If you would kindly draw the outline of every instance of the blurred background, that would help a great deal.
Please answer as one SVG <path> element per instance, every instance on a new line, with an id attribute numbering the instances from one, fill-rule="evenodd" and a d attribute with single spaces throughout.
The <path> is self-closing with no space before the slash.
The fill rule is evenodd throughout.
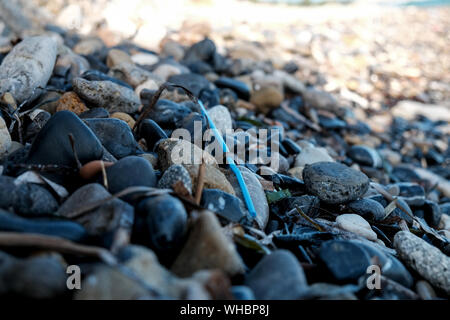
<path id="1" fill-rule="evenodd" d="M 376 110 L 394 105 L 397 101 L 408 99 L 431 104 L 450 106 L 450 0 L 406 1 L 367 0 L 363 1 L 283 0 L 94 0 L 6 0 L 17 2 L 36 24 L 52 23 L 88 37 L 94 35 L 101 38 L 109 47 L 130 40 L 146 48 L 159 52 L 164 44 L 172 40 L 187 46 L 206 37 L 213 39 L 220 53 L 254 63 L 270 60 L 276 68 L 281 68 L 290 62 L 298 68 L 294 74 L 306 84 L 313 84 L 329 92 L 334 92 L 366 109 Z"/>

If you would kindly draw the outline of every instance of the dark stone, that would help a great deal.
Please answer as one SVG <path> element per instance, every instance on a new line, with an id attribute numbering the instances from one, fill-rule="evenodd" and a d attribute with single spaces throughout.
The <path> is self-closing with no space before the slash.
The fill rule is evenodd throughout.
<path id="1" fill-rule="evenodd" d="M 358 199 L 360 197 L 368 190 L 369 184 L 369 180 L 367 176 L 358 171 L 336 162 L 319 162 L 311 165 L 306 165 L 303 171 L 303 177 L 305 185 L 309 192 L 319 197 L 320 200 L 332 204 L 344 203 L 349 201 Z"/>
<path id="2" fill-rule="evenodd" d="M 80 114 L 79 116 L 81 119 L 85 119 L 104 118 L 109 118 L 110 115 L 109 111 L 103 108 L 93 108 Z"/>
<path id="3" fill-rule="evenodd" d="M 191 113 L 190 109 L 184 106 L 178 104 L 169 100 L 164 99 L 160 99 L 151 110 L 148 117 L 156 122 L 160 126 L 165 129 L 176 129 L 181 121 Z"/>
<path id="4" fill-rule="evenodd" d="M 26 135 L 25 139 L 28 141 L 35 137 L 45 125 L 49 120 L 51 118 L 51 114 L 46 111 L 42 111 L 38 113 L 27 127 L 26 131 Z"/>
<path id="5" fill-rule="evenodd" d="M 0 176 L 0 208 L 2 208 L 6 209 L 13 205 L 14 201 L 14 195 L 16 187 L 14 183 L 14 178 L 7 176 Z"/>
<path id="6" fill-rule="evenodd" d="M 220 88 L 228 88 L 232 90 L 236 93 L 238 97 L 245 100 L 249 100 L 250 96 L 250 89 L 247 85 L 247 84 L 241 81 L 230 78 L 224 77 L 220 77 L 219 79 L 215 81 L 215 85 Z"/>
<path id="7" fill-rule="evenodd" d="M 353 201 L 348 204 L 348 207 L 355 213 L 360 215 L 366 219 L 377 221 L 382 221 L 385 215 L 384 208 L 379 202 L 372 199 L 361 199 L 359 200 Z"/>
<path id="8" fill-rule="evenodd" d="M 197 98 L 202 89 L 213 89 L 212 85 L 206 78 L 201 75 L 192 73 L 188 73 L 184 74 L 174 75 L 168 78 L 168 82 L 178 85 L 182 86 L 192 92 Z"/>
<path id="9" fill-rule="evenodd" d="M 236 197 L 221 190 L 215 189 L 204 189 L 202 195 L 201 202 L 201 206 L 207 209 L 216 213 L 220 216 L 232 222 L 244 223 L 248 222 L 246 220 L 249 218 L 241 209 L 242 204 L 240 199 Z"/>
<path id="10" fill-rule="evenodd" d="M 33 164 L 52 164 L 76 167 L 76 163 L 69 137 L 71 133 L 75 142 L 75 147 L 79 161 L 83 164 L 93 160 L 98 160 L 102 158 L 103 152 L 103 148 L 100 142 L 91 129 L 84 124 L 75 114 L 69 111 L 60 111 L 53 115 L 36 137 L 31 147 L 28 158 L 28 163 Z"/>
<path id="11" fill-rule="evenodd" d="M 208 73 L 213 72 L 213 68 L 208 64 L 206 62 L 200 61 L 195 61 L 188 64 L 187 65 L 187 66 L 192 73 L 200 74 L 203 75 Z"/>
<path id="12" fill-rule="evenodd" d="M 368 253 L 358 245 L 350 241 L 340 240 L 330 240 L 332 241 L 327 241 L 322 244 L 319 251 L 319 257 L 336 280 L 341 281 L 356 281 L 361 276 L 366 273 L 367 267 L 372 264 Z"/>
<path id="13" fill-rule="evenodd" d="M 259 262 L 246 277 L 245 284 L 253 290 L 256 299 L 261 300 L 280 300 L 298 299 L 304 293 L 307 288 L 307 283 L 303 269 L 295 256 L 290 251 L 284 250 L 276 250 L 259 261 Z"/>
<path id="14" fill-rule="evenodd" d="M 34 299 L 52 299 L 60 297 L 68 292 L 66 284 L 67 276 L 65 269 L 58 257 L 52 256 L 37 256 L 24 259 L 18 259 L 5 253 L 0 251 L 0 295 L 7 295 L 15 297 Z"/>
<path id="15" fill-rule="evenodd" d="M 131 130 L 127 123 L 122 120 L 111 118 L 106 119 L 86 119 L 84 121 L 100 140 L 102 144 L 115 158 L 120 159 L 130 155 L 134 155 L 142 153 L 142 151 L 137 143 Z"/>
<path id="16" fill-rule="evenodd" d="M 205 107 L 206 108 L 210 108 L 212 107 L 220 104 L 220 98 L 219 93 L 221 92 L 217 89 L 212 90 L 210 89 L 204 89 L 200 92 L 199 96 L 199 100 L 201 100 Z"/>
<path id="17" fill-rule="evenodd" d="M 434 228 L 438 228 L 441 218 L 442 214 L 440 206 L 436 203 L 432 201 L 428 200 L 426 200 L 423 205 L 422 209 L 424 212 L 424 218 L 427 223 L 432 227 Z"/>
<path id="18" fill-rule="evenodd" d="M 252 290 L 247 286 L 241 285 L 237 285 L 239 286 L 234 286 L 231 288 L 231 292 L 233 296 L 236 300 L 255 300 L 255 297 Z"/>
<path id="19" fill-rule="evenodd" d="M 283 139 L 282 144 L 286 150 L 288 154 L 292 155 L 296 155 L 300 153 L 302 149 L 301 148 L 301 147 L 297 145 L 294 141 L 288 138 L 284 138 L 286 139 Z"/>
<path id="20" fill-rule="evenodd" d="M 408 182 L 416 182 L 421 180 L 420 178 L 415 171 L 411 168 L 404 166 L 397 166 L 395 167 L 394 167 L 391 174 L 397 181 Z"/>
<path id="21" fill-rule="evenodd" d="M 206 117 L 196 112 L 192 112 L 187 116 L 180 121 L 179 126 L 181 128 L 186 129 L 190 134 L 192 144 L 196 141 L 202 141 L 203 136 L 208 127 Z M 201 136 L 196 137 L 195 134 L 197 132 L 201 134 Z M 195 130 L 196 127 L 200 127 L 202 131 L 198 130 L 200 131 Z"/>
<path id="22" fill-rule="evenodd" d="M 187 229 L 187 214 L 182 202 L 176 198 L 169 195 L 161 195 L 159 196 L 147 198 L 139 202 L 137 209 L 137 215 L 145 225 L 140 236 L 147 238 L 146 244 L 159 251 L 169 251 L 177 248 L 184 236 Z"/>
<path id="23" fill-rule="evenodd" d="M 161 127 L 154 121 L 150 119 L 144 119 L 141 123 L 139 127 L 139 136 L 144 139 L 145 139 L 148 151 L 149 150 L 153 150 L 154 147 L 157 142 L 162 139 L 167 139 L 168 137 L 167 135 Z"/>
<path id="24" fill-rule="evenodd" d="M 406 183 L 397 183 L 396 185 L 398 186 L 400 191 L 399 196 L 409 205 L 418 206 L 422 206 L 425 202 L 425 191 L 423 187 L 418 184 L 414 183 L 410 183 L 404 182 Z"/>
<path id="25" fill-rule="evenodd" d="M 129 187 L 137 186 L 156 187 L 156 176 L 151 164 L 148 161 L 141 157 L 133 156 L 129 156 L 119 160 L 113 165 L 106 168 L 106 172 L 108 181 L 108 185 L 109 191 L 113 194 L 121 191 Z M 124 197 L 124 199 L 130 199 L 130 197 Z"/>
<path id="26" fill-rule="evenodd" d="M 323 128 L 329 130 L 337 130 L 346 128 L 347 126 L 346 122 L 337 118 L 338 117 L 332 117 L 332 118 L 324 116 L 319 115 L 318 117 L 319 121 L 319 125 Z"/>
<path id="27" fill-rule="evenodd" d="M 183 58 L 183 63 L 189 63 L 198 61 L 202 61 L 210 63 L 213 62 L 215 51 L 216 53 L 216 47 L 213 41 L 207 38 L 194 44 L 189 48 L 187 49 Z"/>
<path id="28" fill-rule="evenodd" d="M 295 209 L 294 213 L 289 214 L 289 210 L 290 211 L 298 207 L 307 215 L 311 217 L 315 217 L 318 213 L 318 209 L 320 206 L 320 202 L 318 198 L 319 197 L 307 195 L 291 197 L 284 198 L 271 205 L 272 211 L 280 217 L 284 221 L 288 223 L 293 223 L 299 218 L 299 214 Z"/>
<path id="29" fill-rule="evenodd" d="M 80 224 L 70 221 L 39 218 L 40 219 L 24 218 L 0 209 L 0 231 L 6 231 L 26 233 L 35 233 L 59 237 L 77 242 L 81 242 L 85 239 L 87 234 L 85 229 Z"/>
<path id="30" fill-rule="evenodd" d="M 192 183 L 191 178 L 187 169 L 183 166 L 178 164 L 174 164 L 167 169 L 159 180 L 158 183 L 158 188 L 163 189 L 169 189 L 173 188 L 176 183 L 180 182 L 188 192 L 192 194 Z"/>
<path id="31" fill-rule="evenodd" d="M 22 183 L 15 189 L 14 196 L 15 200 L 13 206 L 15 212 L 22 215 L 26 216 L 30 216 L 51 215 L 55 213 L 58 208 L 58 203 L 51 193 L 46 189 L 39 185 L 31 183 Z"/>
<path id="32" fill-rule="evenodd" d="M 352 146 L 347 152 L 347 156 L 359 164 L 377 168 L 381 168 L 383 163 L 382 159 L 376 150 L 373 149 L 366 146 Z"/>

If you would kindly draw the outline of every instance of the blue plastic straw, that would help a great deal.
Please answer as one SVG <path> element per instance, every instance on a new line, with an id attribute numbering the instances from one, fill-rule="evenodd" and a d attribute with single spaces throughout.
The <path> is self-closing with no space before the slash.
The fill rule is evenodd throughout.
<path id="1" fill-rule="evenodd" d="M 254 219 L 257 215 L 251 198 L 246 184 L 243 178 L 242 174 L 231 157 L 227 156 L 226 159 L 232 171 L 235 175 L 237 179 L 245 201 L 248 211 Z M 211 130 L 213 131 L 214 135 L 222 145 L 223 150 L 227 153 L 229 153 L 229 150 L 224 140 L 223 139 L 222 135 L 217 129 L 215 125 L 208 115 L 206 110 L 201 100 L 197 100 L 200 106 L 203 113 L 207 119 Z"/>

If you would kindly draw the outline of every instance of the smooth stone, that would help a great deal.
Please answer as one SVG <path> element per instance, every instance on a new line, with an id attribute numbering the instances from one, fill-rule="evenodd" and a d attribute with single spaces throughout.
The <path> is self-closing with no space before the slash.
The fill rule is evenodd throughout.
<path id="1" fill-rule="evenodd" d="M 178 128 L 180 123 L 191 113 L 190 109 L 184 106 L 178 104 L 169 100 L 160 99 L 156 104 L 151 110 L 148 117 L 156 122 L 160 126 L 166 129 L 174 129 Z"/>
<path id="2" fill-rule="evenodd" d="M 218 189 L 235 196 L 235 191 L 230 183 L 227 178 L 219 169 L 212 165 L 206 164 L 205 167 L 205 172 L 203 180 L 204 188 L 211 189 Z M 199 169 L 200 165 L 196 165 L 184 164 L 183 166 L 185 167 L 191 177 L 193 190 L 197 190 L 198 178 Z"/>
<path id="3" fill-rule="evenodd" d="M 188 171 L 181 165 L 173 165 L 164 172 L 162 176 L 158 182 L 158 188 L 165 189 L 165 188 L 169 189 L 174 187 L 177 183 L 181 183 L 187 191 L 192 194 L 192 181 Z"/>
<path id="4" fill-rule="evenodd" d="M 134 208 L 127 203 L 119 199 L 114 199 L 106 202 L 97 208 L 90 211 L 73 220 L 82 225 L 90 235 L 102 235 L 108 232 L 113 232 L 119 229 L 131 231 L 134 220 Z M 57 215 L 64 217 L 77 210 L 89 204 L 106 199 L 112 195 L 104 187 L 96 183 L 85 185 L 77 190 L 62 204 L 57 213 Z"/>
<path id="5" fill-rule="evenodd" d="M 264 230 L 267 224 L 269 217 L 269 207 L 265 193 L 261 183 L 255 174 L 245 167 L 239 166 L 241 173 L 246 184 L 255 209 L 256 213 L 255 221 L 261 230 Z M 231 184 L 237 197 L 240 198 L 242 205 L 241 209 L 244 213 L 248 211 L 243 197 L 242 192 L 236 177 L 233 173 L 229 170 L 226 175 L 228 180 Z"/>
<path id="6" fill-rule="evenodd" d="M 134 88 L 125 82 L 116 78 L 109 76 L 106 74 L 100 71 L 91 69 L 84 72 L 81 76 L 84 79 L 91 81 L 110 81 L 130 89 Z"/>
<path id="7" fill-rule="evenodd" d="M 159 60 L 158 56 L 156 54 L 146 53 L 141 52 L 139 53 L 134 54 L 131 56 L 131 60 L 136 64 L 141 65 L 146 65 L 150 66 L 156 64 Z"/>
<path id="8" fill-rule="evenodd" d="M 204 189 L 202 193 L 201 202 L 201 206 L 210 211 L 214 212 L 227 220 L 233 222 L 241 223 L 246 224 L 246 219 L 250 218 L 241 209 L 242 204 L 240 199 L 235 196 L 222 191 L 217 189 Z"/>
<path id="9" fill-rule="evenodd" d="M 0 158 L 2 158 L 8 151 L 9 150 L 12 143 L 12 140 L 4 119 L 0 116 Z"/>
<path id="10" fill-rule="evenodd" d="M 384 207 L 378 202 L 374 200 L 370 199 L 361 199 L 359 200 L 353 201 L 348 204 L 348 206 L 351 210 L 357 214 L 361 215 L 363 218 L 372 220 L 376 221 L 380 221 L 384 219 L 385 215 Z"/>
<path id="11" fill-rule="evenodd" d="M 83 39 L 76 44 L 73 49 L 74 52 L 81 55 L 92 55 L 97 53 L 101 51 L 105 48 L 105 45 L 101 39 L 93 36 L 91 37 L 87 37 Z"/>
<path id="12" fill-rule="evenodd" d="M 72 82 L 74 90 L 81 98 L 96 107 L 101 107 L 106 109 L 110 112 L 120 112 L 133 113 L 137 111 L 141 105 L 139 97 L 135 94 L 133 90 L 109 81 L 89 81 L 82 78 L 75 78 Z"/>
<path id="13" fill-rule="evenodd" d="M 211 108 L 207 111 L 210 118 L 213 123 L 215 123 L 216 127 L 218 130 L 222 135 L 229 131 L 233 130 L 232 124 L 232 120 L 231 115 L 227 107 L 220 105 L 218 105 Z"/>
<path id="14" fill-rule="evenodd" d="M 0 175 L 0 208 L 8 209 L 14 203 L 14 199 L 13 195 L 16 188 L 16 186 L 14 183 L 14 178 L 8 176 L 2 175 Z"/>
<path id="15" fill-rule="evenodd" d="M 322 109 L 327 110 L 332 112 L 337 110 L 338 106 L 338 102 L 330 93 L 312 88 L 308 88 L 303 92 L 302 96 L 304 100 L 307 107 Z"/>
<path id="16" fill-rule="evenodd" d="M 202 141 L 204 134 L 208 127 L 206 117 L 196 112 L 192 112 L 181 121 L 180 121 L 179 125 L 179 129 L 183 129 L 187 130 L 186 138 L 190 138 L 192 143 L 197 143 L 195 144 L 200 145 L 200 141 Z M 174 135 L 172 133 L 172 138 Z"/>
<path id="17" fill-rule="evenodd" d="M 336 219 L 337 226 L 342 229 L 352 232 L 359 235 L 372 241 L 377 241 L 377 234 L 371 229 L 370 225 L 364 218 L 359 215 L 355 214 L 341 214 Z"/>
<path id="18" fill-rule="evenodd" d="M 18 103 L 20 103 L 32 97 L 36 88 L 40 87 L 45 88 L 51 76 L 56 59 L 57 51 L 57 43 L 53 38 L 45 36 L 27 37 L 14 47 L 3 60 L 0 66 L 0 97 L 6 92 L 10 92 Z"/>
<path id="19" fill-rule="evenodd" d="M 261 259 L 245 278 L 245 284 L 253 290 L 256 300 L 287 300 L 300 298 L 308 287 L 307 281 L 302 267 L 296 257 L 290 251 L 279 249 Z"/>
<path id="20" fill-rule="evenodd" d="M 231 290 L 233 295 L 234 299 L 239 300 L 255 300 L 255 297 L 253 292 L 248 286 L 242 285 L 235 285 L 237 286 L 233 286 Z"/>
<path id="21" fill-rule="evenodd" d="M 87 234 L 85 229 L 80 224 L 70 221 L 39 218 L 39 219 L 24 218 L 0 209 L 0 230 L 3 231 L 44 234 L 45 235 L 59 237 L 77 242 L 81 242 L 85 239 Z"/>
<path id="22" fill-rule="evenodd" d="M 289 74 L 286 72 L 282 70 L 275 70 L 273 74 L 273 76 L 280 79 L 283 86 L 286 90 L 296 94 L 302 94 L 305 90 L 306 88 L 302 81 L 301 81 L 294 76 Z"/>
<path id="23" fill-rule="evenodd" d="M 409 232 L 405 231 L 396 232 L 394 239 L 394 247 L 397 251 L 400 257 L 406 264 L 417 272 L 434 286 L 450 294 L 450 258 L 443 253 L 437 248 Z"/>
<path id="24" fill-rule="evenodd" d="M 336 204 L 343 203 L 358 199 L 360 197 L 368 190 L 369 184 L 369 180 L 366 175 L 358 171 L 336 162 L 319 162 L 310 165 L 306 165 L 303 171 L 303 179 L 308 190 L 308 191 L 317 196 L 323 201 L 332 204 Z"/>
<path id="25" fill-rule="evenodd" d="M 124 62 L 127 62 L 131 63 L 133 62 L 130 56 L 124 51 L 117 49 L 110 49 L 108 53 L 106 60 L 106 65 L 110 68 L 111 68 Z"/>
<path id="26" fill-rule="evenodd" d="M 150 163 L 146 160 L 140 157 L 134 156 L 128 156 L 119 160 L 112 166 L 106 168 L 106 173 L 108 181 L 108 188 L 111 193 L 114 194 L 123 190 L 129 187 L 138 186 L 155 187 L 157 183 L 155 173 Z"/>
<path id="27" fill-rule="evenodd" d="M 165 252 L 167 255 L 169 251 L 177 248 L 180 244 L 187 230 L 187 214 L 182 202 L 176 198 L 166 194 L 153 197 L 146 198 L 140 201 L 136 208 L 138 217 L 143 220 L 144 227 L 139 231 L 139 237 L 146 238 L 144 243 L 159 252 Z"/>
<path id="28" fill-rule="evenodd" d="M 344 240 L 332 240 L 324 242 L 320 247 L 319 257 L 336 280 L 341 281 L 355 281 L 362 275 L 366 273 L 367 267 L 372 264 L 368 253 L 362 248 L 353 242 Z"/>
<path id="29" fill-rule="evenodd" d="M 58 203 L 52 194 L 45 188 L 36 184 L 30 183 L 22 183 L 15 189 L 14 194 L 15 199 L 13 205 L 14 211 L 18 214 L 25 216 L 34 216 L 53 215 L 58 209 Z"/>
<path id="30" fill-rule="evenodd" d="M 204 210 L 199 212 L 191 212 L 191 218 L 193 218 L 193 225 L 188 238 L 182 250 L 173 264 L 171 270 L 180 277 L 186 277 L 192 275 L 194 272 L 205 269 L 219 269 L 231 276 L 244 273 L 244 264 L 241 258 L 237 252 L 233 242 L 225 236 L 217 217 L 210 211 Z"/>
<path id="31" fill-rule="evenodd" d="M 159 169 L 158 166 L 158 158 L 156 154 L 152 152 L 146 152 L 148 153 L 143 153 L 138 156 L 141 157 L 150 163 L 154 169 Z"/>
<path id="32" fill-rule="evenodd" d="M 360 290 L 358 286 L 352 284 L 341 286 L 333 284 L 317 282 L 308 287 L 308 289 L 302 297 L 302 299 L 311 300 L 358 300 L 354 293 Z"/>
<path id="33" fill-rule="evenodd" d="M 134 127 L 135 123 L 135 121 L 129 114 L 121 112 L 113 112 L 115 113 L 111 114 L 111 118 L 113 118 L 121 120 L 127 123 L 127 124 L 131 129 Z"/>
<path id="34" fill-rule="evenodd" d="M 347 152 L 347 156 L 350 157 L 354 161 L 362 165 L 370 166 L 376 168 L 381 168 L 383 163 L 382 159 L 376 150 L 366 146 L 352 146 Z"/>
<path id="35" fill-rule="evenodd" d="M 303 180 L 303 173 L 304 167 L 293 167 L 287 171 L 288 174 L 297 179 L 302 180 Z"/>
<path id="36" fill-rule="evenodd" d="M 204 39 L 194 44 L 187 49 L 183 58 L 183 63 L 188 63 L 192 62 L 199 61 L 211 62 L 216 51 L 216 47 L 213 41 L 207 38 Z"/>
<path id="37" fill-rule="evenodd" d="M 277 88 L 272 86 L 265 86 L 257 90 L 252 91 L 251 95 L 250 102 L 255 105 L 259 112 L 266 114 L 270 112 L 271 110 L 280 106 L 284 99 L 284 93 Z"/>
<path id="38" fill-rule="evenodd" d="M 69 138 L 69 134 L 72 134 L 75 142 L 75 147 L 79 161 L 83 164 L 95 160 L 101 159 L 103 154 L 103 149 L 101 143 L 89 127 L 84 124 L 75 114 L 69 111 L 60 111 L 53 115 L 50 119 L 40 131 L 33 142 L 28 157 L 28 162 L 32 164 L 53 164 L 71 166 L 77 166 Z"/>
<path id="39" fill-rule="evenodd" d="M 399 195 L 408 205 L 417 206 L 422 206 L 425 202 L 425 191 L 423 187 L 417 183 L 401 182 L 394 185 L 399 187 Z"/>
<path id="40" fill-rule="evenodd" d="M 165 81 L 172 76 L 180 74 L 184 72 L 177 67 L 170 64 L 160 64 L 160 65 L 156 67 L 153 71 L 154 74 L 159 77 Z"/>
<path id="41" fill-rule="evenodd" d="M 211 165 L 217 167 L 217 162 L 215 158 L 210 154 L 206 151 L 203 150 L 196 145 L 186 140 L 171 138 L 161 141 L 156 147 L 161 168 L 165 170 L 169 167 L 174 164 L 190 165 L 197 166 L 202 163 L 202 157 L 206 165 L 207 164 Z"/>
<path id="42" fill-rule="evenodd" d="M 168 137 L 164 130 L 154 121 L 150 119 L 144 119 L 141 123 L 139 127 L 139 137 L 145 139 L 147 148 L 149 150 L 153 150 L 155 145 L 159 140 L 163 139 L 167 139 Z"/>
<path id="43" fill-rule="evenodd" d="M 101 142 L 102 144 L 115 158 L 120 159 L 124 157 L 141 153 L 143 153 L 135 139 L 132 131 L 125 121 L 113 118 L 107 119 L 87 119 L 83 121 L 95 134 Z"/>
<path id="44" fill-rule="evenodd" d="M 250 96 L 250 89 L 247 84 L 241 81 L 231 78 L 225 77 L 221 77 L 214 82 L 217 87 L 222 88 L 228 88 L 234 91 L 238 96 L 240 98 L 244 100 L 249 100 Z"/>
<path id="45" fill-rule="evenodd" d="M 303 167 L 308 164 L 312 164 L 318 162 L 334 162 L 334 159 L 330 156 L 325 148 L 317 147 L 306 147 L 302 149 L 302 151 L 296 156 L 295 163 L 295 167 Z"/>
<path id="46" fill-rule="evenodd" d="M 60 260 L 63 258 L 58 255 L 54 256 L 34 256 L 24 259 L 16 258 L 4 252 L 0 251 L 0 295 L 11 295 L 23 298 L 36 299 L 53 299 L 62 297 L 68 290 L 66 285 L 67 275 L 64 267 Z"/>
<path id="47" fill-rule="evenodd" d="M 76 291 L 74 294 L 74 300 L 131 300 L 155 298 L 147 289 L 144 285 L 138 282 L 134 279 L 128 276 L 117 269 L 106 265 L 101 265 L 96 268 L 95 271 L 86 276 L 81 283 L 81 289 Z"/>
<path id="48" fill-rule="evenodd" d="M 208 88 L 213 88 L 213 86 L 206 78 L 201 75 L 192 73 L 188 73 L 184 74 L 174 75 L 168 78 L 168 82 L 185 87 L 187 89 L 194 94 L 194 96 L 198 97 L 201 91 Z"/>
<path id="49" fill-rule="evenodd" d="M 72 92 L 65 92 L 58 101 L 58 106 L 57 104 L 56 112 L 66 110 L 71 111 L 78 115 L 84 112 L 89 110 L 84 103 L 77 95 L 76 93 Z"/>
<path id="50" fill-rule="evenodd" d="M 290 155 L 296 155 L 302 152 L 302 148 L 300 148 L 300 146 L 292 140 L 288 138 L 284 138 L 282 141 L 282 144 Z"/>
<path id="51" fill-rule="evenodd" d="M 427 223 L 432 227 L 434 228 L 438 228 L 441 220 L 442 213 L 440 207 L 436 202 L 428 200 L 426 200 L 424 204 L 421 208 L 423 210 L 424 214 L 424 218 Z"/>

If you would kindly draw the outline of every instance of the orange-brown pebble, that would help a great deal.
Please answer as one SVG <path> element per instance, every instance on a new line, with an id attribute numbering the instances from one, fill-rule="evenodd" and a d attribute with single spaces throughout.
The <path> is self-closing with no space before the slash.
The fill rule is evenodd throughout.
<path id="1" fill-rule="evenodd" d="M 96 160 L 89 162 L 84 165 L 80 168 L 80 175 L 82 178 L 87 180 L 92 178 L 102 171 L 102 161 L 103 163 L 105 168 L 113 165 L 113 162 L 109 162 L 100 160 Z"/>
<path id="2" fill-rule="evenodd" d="M 65 92 L 58 101 L 56 112 L 60 111 L 65 110 L 71 111 L 78 115 L 84 112 L 89 110 L 83 102 L 78 96 L 75 92 Z"/>
<path id="3" fill-rule="evenodd" d="M 128 124 L 130 128 L 134 128 L 133 127 L 135 123 L 135 121 L 129 114 L 122 112 L 115 112 L 109 117 L 119 119 L 124 121 Z"/>

